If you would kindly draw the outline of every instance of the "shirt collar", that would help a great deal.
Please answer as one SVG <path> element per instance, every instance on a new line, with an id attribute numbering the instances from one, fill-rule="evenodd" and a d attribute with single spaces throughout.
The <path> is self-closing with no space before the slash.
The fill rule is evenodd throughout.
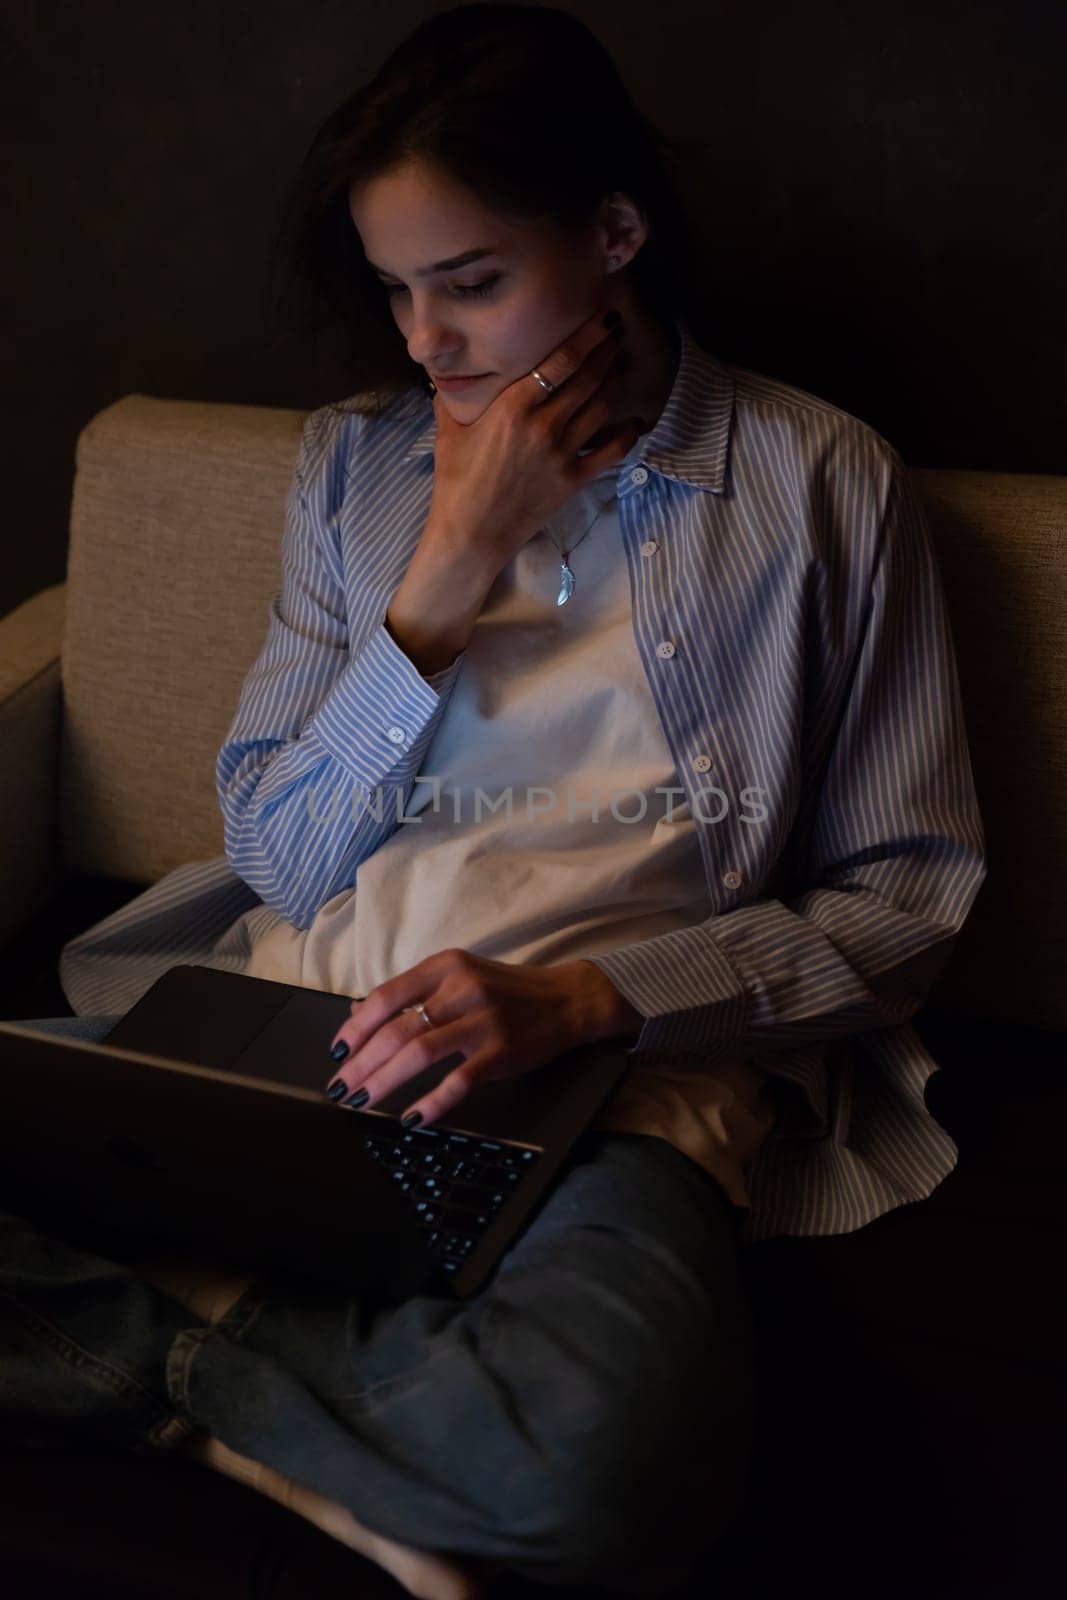
<path id="1" fill-rule="evenodd" d="M 685 483 L 717 493 L 724 493 L 735 393 L 732 370 L 697 344 L 686 322 L 676 317 L 674 321 L 680 340 L 680 360 L 668 401 L 654 428 L 642 442 L 639 458 L 647 467 Z M 415 409 L 428 408 L 430 413 L 401 459 L 406 460 L 432 452 L 437 434 L 430 398 L 419 390 L 413 403 Z"/>

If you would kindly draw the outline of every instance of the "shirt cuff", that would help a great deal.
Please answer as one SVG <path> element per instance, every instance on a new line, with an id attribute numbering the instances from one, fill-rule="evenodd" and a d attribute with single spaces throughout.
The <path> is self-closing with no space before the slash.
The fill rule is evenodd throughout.
<path id="1" fill-rule="evenodd" d="M 368 789 L 374 787 L 409 753 L 448 696 L 464 660 L 462 652 L 449 667 L 424 678 L 382 622 L 370 635 L 359 655 L 351 660 L 314 717 L 314 731 L 321 745 Z M 396 759 L 388 761 L 390 750 Z"/>
<path id="2" fill-rule="evenodd" d="M 748 1016 L 748 995 L 742 980 L 705 927 L 682 929 L 606 953 L 585 957 L 604 972 L 620 992 L 646 1018 L 636 1038 L 624 1047 L 628 1052 L 669 1048 L 698 1049 L 742 1039 Z"/>

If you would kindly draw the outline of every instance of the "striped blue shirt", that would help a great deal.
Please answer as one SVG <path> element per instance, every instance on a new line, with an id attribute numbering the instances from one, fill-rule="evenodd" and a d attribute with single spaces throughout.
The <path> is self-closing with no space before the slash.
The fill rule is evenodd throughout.
<path id="1" fill-rule="evenodd" d="M 923 1086 L 936 1065 L 909 1021 L 945 962 L 985 875 L 983 830 L 973 783 L 951 637 L 929 533 L 899 453 L 868 425 L 807 392 L 713 358 L 678 320 L 681 360 L 665 411 L 617 481 L 618 517 L 629 570 L 634 639 L 697 831 L 711 913 L 701 922 L 591 957 L 645 1019 L 632 1049 L 698 1049 L 709 1062 L 747 1053 L 776 1079 L 780 1120 L 750 1166 L 743 1243 L 777 1235 L 845 1233 L 931 1191 L 956 1164 L 957 1146 L 924 1105 Z M 378 411 L 314 411 L 305 423 L 286 509 L 281 586 L 215 769 L 229 867 L 268 906 L 302 929 L 395 829 L 465 658 L 424 677 L 385 628 L 384 615 L 423 532 L 432 491 L 435 423 L 427 395 L 412 388 Z"/>

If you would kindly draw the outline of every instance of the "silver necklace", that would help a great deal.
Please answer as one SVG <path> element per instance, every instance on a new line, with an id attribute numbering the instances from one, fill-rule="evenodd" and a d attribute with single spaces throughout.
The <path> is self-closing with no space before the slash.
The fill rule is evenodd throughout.
<path id="1" fill-rule="evenodd" d="M 593 521 L 577 541 L 564 551 L 547 528 L 541 530 L 546 533 L 559 553 L 561 562 L 560 577 L 560 587 L 556 602 L 557 607 L 564 605 L 571 598 L 576 586 L 576 579 L 570 567 L 568 558 L 587 535 L 598 518 L 615 503 L 618 494 L 613 494 L 609 500 L 599 509 Z"/>

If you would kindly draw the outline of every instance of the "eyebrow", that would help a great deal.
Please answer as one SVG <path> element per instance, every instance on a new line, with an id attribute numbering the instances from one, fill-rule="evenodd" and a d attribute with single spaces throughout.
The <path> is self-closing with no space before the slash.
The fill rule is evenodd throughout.
<path id="1" fill-rule="evenodd" d="M 439 261 L 425 268 L 416 269 L 416 277 L 429 277 L 441 272 L 455 270 L 475 261 L 497 253 L 493 248 L 481 247 L 466 252 L 455 257 Z M 369 260 L 368 264 L 379 276 L 392 276 Z"/>

